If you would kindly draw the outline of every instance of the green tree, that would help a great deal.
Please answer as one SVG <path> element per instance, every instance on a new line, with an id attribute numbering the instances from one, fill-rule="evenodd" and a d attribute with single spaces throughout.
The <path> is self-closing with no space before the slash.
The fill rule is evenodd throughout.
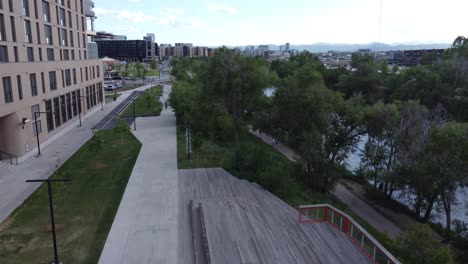
<path id="1" fill-rule="evenodd" d="M 150 63 L 150 67 L 152 70 L 156 70 L 157 68 L 157 63 L 156 59 L 152 59 Z"/>
<path id="2" fill-rule="evenodd" d="M 447 264 L 455 263 L 453 257 L 451 250 L 447 246 L 443 246 L 442 244 L 431 237 L 431 229 L 426 225 L 418 224 L 409 229 L 398 238 L 396 243 L 398 255 L 401 261 L 405 263 L 432 264 L 438 264 L 442 263 Z"/>
<path id="3" fill-rule="evenodd" d="M 105 145 L 104 136 L 103 132 L 100 130 L 95 130 L 97 131 L 93 131 L 93 136 L 90 140 L 90 149 L 94 152 L 98 152 L 98 151 L 103 149 Z"/>
<path id="4" fill-rule="evenodd" d="M 116 118 L 116 124 L 113 129 L 113 132 L 121 135 L 121 144 L 125 144 L 124 139 L 125 134 L 131 133 L 130 131 L 130 127 L 120 115 L 117 115 Z"/>

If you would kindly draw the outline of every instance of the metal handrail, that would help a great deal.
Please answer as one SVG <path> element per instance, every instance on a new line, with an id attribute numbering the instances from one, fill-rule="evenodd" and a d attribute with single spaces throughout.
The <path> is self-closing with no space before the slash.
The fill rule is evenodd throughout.
<path id="1" fill-rule="evenodd" d="M 18 157 L 12 154 L 10 154 L 6 152 L 0 150 L 0 160 L 3 160 L 3 155 L 5 155 L 9 157 L 10 163 L 12 166 L 13 164 L 13 159 L 15 160 L 15 164 L 18 165 Z"/>
<path id="2" fill-rule="evenodd" d="M 371 235 L 350 216 L 338 209 L 328 204 L 320 204 L 316 205 L 309 205 L 299 206 L 299 223 L 326 222 L 346 233 L 351 239 L 370 259 L 374 263 L 381 264 L 379 263 L 390 264 L 400 264 L 400 262 L 384 247 Z M 384 255 L 384 262 L 378 260 L 378 254 Z M 369 241 L 371 245 L 370 250 L 366 248 L 365 242 Z M 316 211 L 311 214 L 309 213 L 306 214 L 307 211 Z M 358 240 L 356 236 L 361 239 Z"/>

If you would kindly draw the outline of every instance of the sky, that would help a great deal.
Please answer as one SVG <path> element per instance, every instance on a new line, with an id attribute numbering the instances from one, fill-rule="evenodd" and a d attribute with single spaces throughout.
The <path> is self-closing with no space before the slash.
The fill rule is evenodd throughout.
<path id="1" fill-rule="evenodd" d="M 468 9 L 468 0 L 280 0 L 238 0 L 234 1 L 212 0 L 94 0 L 97 19 L 95 23 L 97 31 L 105 31 L 120 35 L 125 35 L 130 39 L 141 39 L 147 33 L 155 33 L 157 43 L 174 43 L 178 42 L 191 43 L 197 46 L 217 46 L 224 45 L 231 46 L 273 44 L 279 45 L 288 42 L 292 44 L 309 44 L 321 42 L 332 43 L 358 43 L 381 42 L 389 44 L 404 43 L 452 43 L 455 38 L 460 35 L 468 36 L 468 21 L 465 14 Z"/>

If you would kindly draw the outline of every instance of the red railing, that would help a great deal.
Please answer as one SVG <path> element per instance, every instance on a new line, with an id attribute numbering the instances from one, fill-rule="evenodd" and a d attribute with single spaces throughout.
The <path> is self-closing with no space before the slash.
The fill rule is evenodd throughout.
<path id="1" fill-rule="evenodd" d="M 327 204 L 321 204 L 317 205 L 307 205 L 299 207 L 299 223 L 326 222 L 332 225 L 348 235 L 353 242 L 370 258 L 370 260 L 377 264 L 400 264 L 400 262 L 363 228 L 353 219 L 348 215 L 334 207 Z"/>

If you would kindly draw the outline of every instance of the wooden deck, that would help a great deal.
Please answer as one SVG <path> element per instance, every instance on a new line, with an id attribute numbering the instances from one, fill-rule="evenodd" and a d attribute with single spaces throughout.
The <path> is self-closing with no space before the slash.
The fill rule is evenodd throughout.
<path id="1" fill-rule="evenodd" d="M 350 239 L 347 235 L 326 223 L 299 224 L 298 219 L 298 211 L 256 184 L 243 180 L 239 180 L 220 168 L 208 169 L 179 170 L 179 206 L 179 264 L 191 264 L 220 263 L 227 264 L 250 263 L 278 264 L 295 263 L 307 264 L 314 263 L 372 263 Z"/>

